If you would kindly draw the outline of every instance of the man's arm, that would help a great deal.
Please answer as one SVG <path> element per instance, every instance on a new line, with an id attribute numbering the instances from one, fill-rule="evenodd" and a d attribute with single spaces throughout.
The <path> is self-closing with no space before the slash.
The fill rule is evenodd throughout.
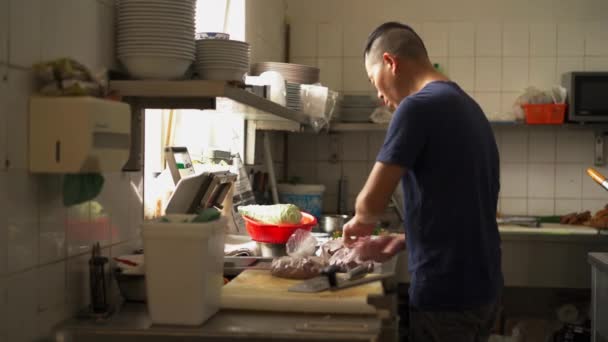
<path id="1" fill-rule="evenodd" d="M 351 245 L 359 237 L 369 236 L 372 232 L 378 219 L 384 212 L 395 189 L 401 178 L 406 172 L 406 168 L 393 164 L 387 164 L 380 162 L 376 162 L 363 188 L 357 197 L 355 208 L 355 216 L 343 227 L 343 235 L 344 241 L 347 245 Z"/>
<path id="2" fill-rule="evenodd" d="M 356 199 L 355 212 L 362 222 L 369 223 L 375 223 L 384 212 L 389 202 L 392 195 L 402 176 L 406 173 L 406 169 L 401 166 L 393 164 L 387 164 L 380 162 L 376 162 L 363 188 Z"/>

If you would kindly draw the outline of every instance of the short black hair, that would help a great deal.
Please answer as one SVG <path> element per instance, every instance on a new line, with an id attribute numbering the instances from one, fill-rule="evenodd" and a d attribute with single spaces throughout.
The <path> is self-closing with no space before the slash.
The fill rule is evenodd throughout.
<path id="1" fill-rule="evenodd" d="M 371 50 L 375 42 L 381 37 L 387 34 L 388 32 L 401 30 L 405 31 L 408 35 L 412 36 L 414 44 L 417 45 L 415 48 L 420 51 L 426 56 L 428 57 L 428 53 L 425 46 L 423 41 L 413 28 L 408 25 L 398 22 L 393 21 L 384 23 L 379 26 L 368 36 L 365 47 L 364 52 L 364 56 L 367 56 Z"/>

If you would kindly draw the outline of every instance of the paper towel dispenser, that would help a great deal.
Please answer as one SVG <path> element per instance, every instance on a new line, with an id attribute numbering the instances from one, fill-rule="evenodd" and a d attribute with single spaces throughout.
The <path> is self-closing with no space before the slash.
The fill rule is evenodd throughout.
<path id="1" fill-rule="evenodd" d="M 131 116 L 129 105 L 121 102 L 91 97 L 47 97 L 35 96 L 30 98 L 29 143 L 29 167 L 31 172 L 42 173 L 95 173 L 111 171 L 121 171 L 128 159 L 130 150 Z"/>

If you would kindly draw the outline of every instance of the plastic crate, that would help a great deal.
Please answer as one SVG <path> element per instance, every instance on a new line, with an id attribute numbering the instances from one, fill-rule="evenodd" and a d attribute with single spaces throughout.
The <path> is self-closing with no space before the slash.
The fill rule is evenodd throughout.
<path id="1" fill-rule="evenodd" d="M 566 104 L 526 104 L 521 106 L 524 108 L 526 123 L 529 124 L 563 124 L 565 118 Z"/>

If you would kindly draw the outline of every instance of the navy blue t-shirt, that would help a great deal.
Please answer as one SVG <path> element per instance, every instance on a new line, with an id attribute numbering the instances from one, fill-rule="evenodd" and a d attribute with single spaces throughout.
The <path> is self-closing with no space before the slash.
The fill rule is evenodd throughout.
<path id="1" fill-rule="evenodd" d="M 473 308 L 494 301 L 502 284 L 500 238 L 496 221 L 496 211 L 499 188 L 499 157 L 492 129 L 479 105 L 455 83 L 446 81 L 433 81 L 418 92 L 406 97 L 397 108 L 388 129 L 385 141 L 376 161 L 404 166 L 408 170 L 402 180 L 405 197 L 405 227 L 411 279 L 410 292 L 410 304 L 420 309 L 433 310 Z"/>

